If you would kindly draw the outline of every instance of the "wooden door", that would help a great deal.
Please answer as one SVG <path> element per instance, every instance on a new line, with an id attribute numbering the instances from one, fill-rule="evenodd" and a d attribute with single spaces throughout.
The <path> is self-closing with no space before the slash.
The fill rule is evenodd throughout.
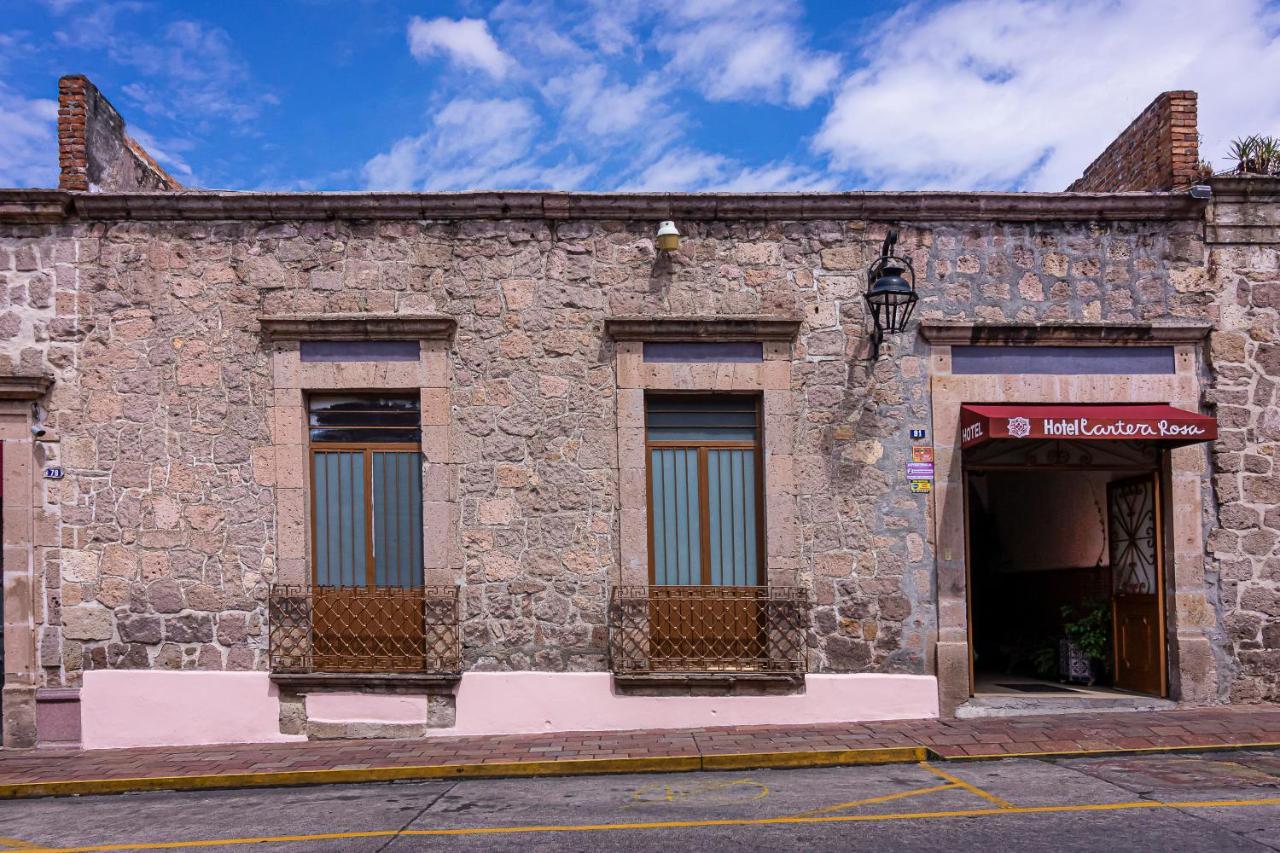
<path id="1" fill-rule="evenodd" d="M 1108 483 L 1108 534 L 1113 583 L 1113 643 L 1116 687 L 1159 696 L 1166 694 L 1166 653 L 1164 635 L 1163 552 L 1160 497 L 1158 476 L 1155 472 Z"/>

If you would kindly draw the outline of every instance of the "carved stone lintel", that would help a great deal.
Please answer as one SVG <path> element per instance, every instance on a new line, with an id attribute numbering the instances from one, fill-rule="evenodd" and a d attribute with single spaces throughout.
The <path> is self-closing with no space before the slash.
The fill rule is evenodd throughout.
<path id="1" fill-rule="evenodd" d="M 1037 324 L 924 321 L 920 325 L 920 334 L 929 343 L 937 345 L 969 345 L 973 344 L 1043 346 L 1135 345 L 1139 346 L 1193 344 L 1203 341 L 1212 329 L 1208 323 L 1163 324 L 1141 323 L 1059 323 Z"/>
<path id="2" fill-rule="evenodd" d="M 615 341 L 792 341 L 800 328 L 800 319 L 762 315 L 727 315 L 723 316 L 623 316 L 606 318 L 605 330 Z"/>
<path id="3" fill-rule="evenodd" d="M 322 315 L 268 316 L 259 318 L 264 334 L 273 341 L 298 340 L 408 340 L 443 339 L 451 337 L 456 327 L 456 321 L 451 317 L 440 315 L 334 314 Z"/>
<path id="4" fill-rule="evenodd" d="M 39 375 L 11 375 L 9 376 L 0 376 L 0 400 L 38 400 L 48 393 L 53 383 L 53 379 L 47 376 Z"/>

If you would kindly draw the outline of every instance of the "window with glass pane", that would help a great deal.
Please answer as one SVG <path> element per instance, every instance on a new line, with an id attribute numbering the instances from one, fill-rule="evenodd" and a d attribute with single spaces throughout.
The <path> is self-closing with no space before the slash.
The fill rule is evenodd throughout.
<path id="1" fill-rule="evenodd" d="M 760 519 L 760 398 L 748 396 L 650 396 L 645 399 L 649 476 L 650 543 L 652 582 L 658 585 L 698 585 L 743 586 L 760 584 L 763 529 Z"/>
<path id="2" fill-rule="evenodd" d="M 316 586 L 373 586 L 415 588 L 423 586 L 422 480 L 420 410 L 418 396 L 377 396 L 333 395 L 312 397 L 309 402 L 309 428 L 311 445 L 313 524 L 313 581 Z"/>

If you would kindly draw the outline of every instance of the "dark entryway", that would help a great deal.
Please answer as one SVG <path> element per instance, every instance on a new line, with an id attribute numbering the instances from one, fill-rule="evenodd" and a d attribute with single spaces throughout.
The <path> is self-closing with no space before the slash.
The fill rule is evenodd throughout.
<path id="1" fill-rule="evenodd" d="M 1163 553 L 1159 470 L 1162 452 L 1117 442 L 1102 446 L 1048 442 L 1022 442 L 1011 448 L 994 445 L 966 455 L 971 648 L 975 686 L 1007 692 L 1061 694 L 1053 685 L 1112 687 L 1158 697 L 1167 694 L 1162 589 Z"/>

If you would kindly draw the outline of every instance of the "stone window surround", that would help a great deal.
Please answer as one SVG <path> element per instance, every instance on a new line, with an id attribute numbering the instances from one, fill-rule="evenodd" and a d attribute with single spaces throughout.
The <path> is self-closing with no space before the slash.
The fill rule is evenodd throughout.
<path id="1" fill-rule="evenodd" d="M 305 405 L 306 394 L 317 391 L 420 391 L 422 446 L 424 459 L 423 486 L 424 584 L 429 585 L 458 585 L 462 574 L 462 557 L 454 533 L 459 523 L 457 472 L 449 457 L 449 346 L 457 322 L 442 315 L 301 315 L 259 318 L 271 348 L 272 396 L 267 412 L 272 444 L 253 450 L 256 481 L 274 488 L 276 511 L 277 583 L 310 585 L 310 503 L 307 455 L 309 446 Z M 298 345 L 304 340 L 419 340 L 420 352 L 418 361 L 301 362 Z"/>
<path id="2" fill-rule="evenodd" d="M 929 369 L 936 472 L 933 500 L 938 607 L 937 670 L 942 714 L 949 715 L 970 696 L 970 668 L 964 499 L 959 432 L 959 409 L 962 403 L 1001 400 L 1034 403 L 1158 402 L 1199 411 L 1201 394 L 1200 349 L 1211 328 L 1207 325 L 1104 324 L 1082 323 L 1043 325 L 924 322 L 919 331 L 930 346 Z M 1170 449 L 1165 478 L 1172 557 L 1167 563 L 1166 581 L 1172 583 L 1166 611 L 1171 696 L 1186 702 L 1209 702 L 1216 693 L 1216 672 L 1208 633 L 1214 628 L 1214 610 L 1206 595 L 1204 569 L 1203 478 L 1208 468 L 1207 452 L 1202 443 Z M 1175 347 L 1175 373 L 1162 375 L 951 375 L 951 346 L 973 344 L 1043 346 L 1143 346 L 1162 345 Z"/>
<path id="3" fill-rule="evenodd" d="M 53 382 L 48 376 L 0 376 L 0 439 L 3 443 L 3 550 L 4 619 L 3 742 L 4 747 L 33 747 L 36 743 L 36 698 L 38 670 L 35 627 L 36 546 L 57 546 L 40 527 L 37 512 L 42 503 L 40 480 L 36 477 L 38 445 L 32 432 L 33 404 L 47 396 Z"/>
<path id="4" fill-rule="evenodd" d="M 615 317 L 605 320 L 606 333 L 615 341 L 620 519 L 620 558 L 613 581 L 617 585 L 649 585 L 649 563 L 645 423 L 645 393 L 649 391 L 674 392 L 756 392 L 762 394 L 764 430 L 762 440 L 766 577 L 770 586 L 795 586 L 799 580 L 799 543 L 793 458 L 794 408 L 791 380 L 792 343 L 801 325 L 798 319 L 750 315 L 710 317 Z M 648 341 L 761 341 L 764 361 L 757 363 L 644 363 L 643 344 Z"/>

